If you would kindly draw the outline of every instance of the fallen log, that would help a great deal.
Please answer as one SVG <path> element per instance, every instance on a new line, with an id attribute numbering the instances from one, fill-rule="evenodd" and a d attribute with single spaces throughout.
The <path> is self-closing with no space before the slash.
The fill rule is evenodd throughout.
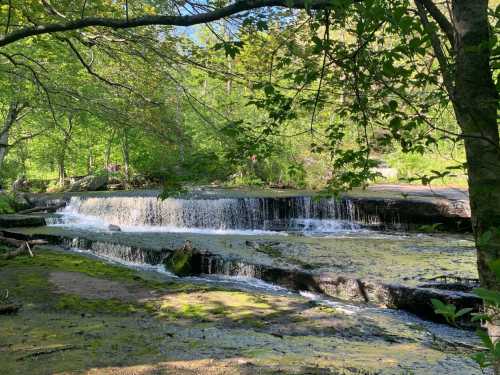
<path id="1" fill-rule="evenodd" d="M 48 241 L 38 239 L 26 241 L 20 240 L 2 236 L 0 236 L 0 244 L 4 244 L 13 247 L 17 247 L 17 249 L 3 254 L 3 259 L 11 259 L 23 254 L 24 253 L 28 253 L 32 258 L 34 255 L 32 251 L 31 246 L 42 245 L 48 244 Z"/>
<path id="2" fill-rule="evenodd" d="M 28 240 L 28 241 L 11 238 L 0 235 L 0 244 L 4 244 L 10 246 L 19 247 L 27 243 L 31 246 L 42 245 L 49 243 L 45 240 L 38 239 Z"/>
<path id="3" fill-rule="evenodd" d="M 67 204 L 63 202 L 64 203 L 54 204 L 56 205 L 39 206 L 32 208 L 24 210 L 18 212 L 18 214 L 27 214 L 39 212 L 51 212 L 51 213 L 55 212 L 59 209 L 64 208 Z"/>

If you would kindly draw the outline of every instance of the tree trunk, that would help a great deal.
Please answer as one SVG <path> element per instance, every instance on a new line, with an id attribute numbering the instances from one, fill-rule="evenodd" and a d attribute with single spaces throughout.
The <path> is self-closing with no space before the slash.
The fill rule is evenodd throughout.
<path id="1" fill-rule="evenodd" d="M 65 167 L 65 156 L 64 154 L 58 158 L 58 169 L 59 185 L 60 187 L 64 187 L 64 181 L 66 176 Z"/>
<path id="2" fill-rule="evenodd" d="M 455 87 L 453 101 L 456 116 L 463 133 L 468 166 L 468 179 L 472 218 L 477 250 L 479 278 L 483 287 L 494 290 L 500 290 L 500 283 L 487 264 L 499 258 L 500 252 L 500 144 L 497 117 L 498 94 L 494 84 L 490 65 L 489 28 L 487 13 L 488 0 L 453 0 L 452 8 L 456 32 L 455 50 L 456 54 Z M 488 327 L 491 338 L 497 339 L 500 332 L 498 321 Z"/>
<path id="3" fill-rule="evenodd" d="M 94 170 L 94 161 L 93 152 L 92 148 L 89 148 L 89 151 L 87 159 L 87 175 L 92 175 Z"/>
<path id="4" fill-rule="evenodd" d="M 71 141 L 73 126 L 73 115 L 68 115 L 68 129 L 62 129 L 64 133 L 63 143 L 62 141 L 58 162 L 59 180 L 59 185 L 64 188 L 64 182 L 66 175 L 65 165 L 66 153 L 68 148 Z"/>
<path id="5" fill-rule="evenodd" d="M 3 127 L 0 133 L 0 170 L 3 165 L 3 162 L 6 156 L 8 151 L 8 147 L 9 135 L 11 129 L 15 122 L 16 122 L 19 110 L 18 103 L 14 101 L 10 103 L 8 112 L 6 117 L 4 123 Z"/>
<path id="6" fill-rule="evenodd" d="M 122 147 L 123 159 L 124 167 L 124 171 L 127 182 L 131 181 L 130 180 L 130 175 L 129 154 L 129 147 L 128 134 L 127 130 L 124 130 L 123 134 Z"/>
<path id="7" fill-rule="evenodd" d="M 3 133 L 0 137 L 0 169 L 2 168 L 3 164 L 3 162 L 7 154 L 8 149 L 8 145 L 9 135 L 10 129 L 8 129 L 3 131 Z"/>
<path id="8" fill-rule="evenodd" d="M 109 138 L 108 139 L 106 147 L 105 156 L 105 168 L 107 172 L 109 170 L 110 162 L 112 147 L 113 142 L 115 134 L 115 129 L 113 129 Z"/>

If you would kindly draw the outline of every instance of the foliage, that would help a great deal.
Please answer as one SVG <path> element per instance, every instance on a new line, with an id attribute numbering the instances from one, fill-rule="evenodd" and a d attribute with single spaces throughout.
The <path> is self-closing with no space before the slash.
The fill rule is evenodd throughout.
<path id="1" fill-rule="evenodd" d="M 471 308 L 464 308 L 457 311 L 455 305 L 449 304 L 445 304 L 439 300 L 433 298 L 431 301 L 434 307 L 436 314 L 442 315 L 448 323 L 453 325 L 457 325 L 457 320 L 463 316 L 469 313 L 474 310 Z"/>
<path id="2" fill-rule="evenodd" d="M 427 65 L 431 39 L 412 12 L 411 4 L 403 0 L 390 2 L 371 0 L 347 7 L 338 2 L 331 10 L 296 14 L 284 21 L 281 14 L 247 15 L 238 29 L 228 29 L 225 25 L 203 26 L 188 34 L 166 27 L 135 30 L 89 30 L 80 33 L 40 37 L 35 44 L 31 38 L 3 49 L 7 56 L 14 55 L 14 63 L 3 56 L 0 109 L 4 117 L 12 98 L 31 104 L 10 133 L 9 151 L 1 169 L 2 179 L 6 185 L 23 173 L 31 180 L 49 180 L 51 190 L 59 189 L 66 177 L 92 174 L 113 164 L 121 165 L 119 179 L 129 181 L 134 174 L 161 186 L 165 181 L 178 180 L 180 184 L 222 182 L 232 185 L 261 185 L 338 190 L 365 185 L 367 181 L 384 181 L 374 168 L 382 160 L 398 170 L 398 178 L 437 183 L 464 182 L 464 177 L 450 169 L 464 163 L 463 146 L 446 96 L 441 89 L 437 64 Z M 52 17 L 38 1 L 28 9 L 17 1 L 13 1 L 12 25 L 31 19 L 46 21 Z M 84 10 L 96 16 L 112 16 L 124 11 L 118 4 L 98 0 Z M 135 2 L 128 11 L 132 14 L 171 12 L 165 2 Z M 59 12 L 73 14 L 71 2 L 59 1 L 54 5 Z"/>
<path id="3" fill-rule="evenodd" d="M 11 197 L 5 194 L 0 194 L 0 214 L 7 214 L 12 213 L 15 211 L 13 207 L 13 203 Z"/>
<path id="4" fill-rule="evenodd" d="M 485 307 L 485 311 L 481 313 L 473 313 L 471 321 L 479 321 L 485 324 L 489 324 L 498 325 L 500 318 L 500 292 L 496 290 L 490 290 L 483 288 L 477 288 L 473 291 L 483 302 Z M 486 331 L 480 328 L 476 331 L 478 336 L 483 344 L 484 350 L 473 355 L 472 358 L 478 363 L 481 368 L 493 367 L 498 369 L 500 366 L 500 340 L 493 341 Z M 455 325 L 458 318 L 460 318 L 469 313 L 473 309 L 462 309 L 456 312 L 456 306 L 450 304 L 446 304 L 438 300 L 434 299 L 432 301 L 436 314 L 442 315 L 449 323 Z M 500 259 L 490 263 L 490 267 L 500 282 Z"/>

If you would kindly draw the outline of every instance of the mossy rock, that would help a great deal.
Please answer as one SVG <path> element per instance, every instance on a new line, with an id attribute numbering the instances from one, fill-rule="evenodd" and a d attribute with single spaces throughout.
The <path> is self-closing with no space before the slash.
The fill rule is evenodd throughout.
<path id="1" fill-rule="evenodd" d="M 195 266 L 199 260 L 194 251 L 189 248 L 183 247 L 183 248 L 175 250 L 172 254 L 165 259 L 164 263 L 167 269 L 173 273 L 178 276 L 190 276 L 194 275 L 199 274 L 198 268 L 200 268 Z"/>

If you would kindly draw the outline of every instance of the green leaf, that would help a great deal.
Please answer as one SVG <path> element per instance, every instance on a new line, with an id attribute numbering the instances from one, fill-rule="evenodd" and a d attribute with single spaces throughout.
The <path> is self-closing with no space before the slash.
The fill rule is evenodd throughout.
<path id="1" fill-rule="evenodd" d="M 491 270 L 495 273 L 497 279 L 500 280 L 500 259 L 493 260 L 495 261 L 490 262 L 489 266 Z"/>
<path id="2" fill-rule="evenodd" d="M 490 350 L 494 350 L 495 348 L 495 346 L 492 341 L 487 332 L 481 329 L 478 329 L 476 332 L 485 347 Z"/>
<path id="3" fill-rule="evenodd" d="M 457 312 L 456 311 L 455 318 L 458 318 L 466 314 L 471 312 L 472 311 L 474 310 L 471 308 L 464 308 L 462 309 Z"/>
<path id="4" fill-rule="evenodd" d="M 500 293 L 499 291 L 495 291 L 482 288 L 477 288 L 472 291 L 476 294 L 476 295 L 485 301 L 495 305 L 500 306 Z"/>
<path id="5" fill-rule="evenodd" d="M 491 321 L 491 317 L 487 314 L 483 313 L 473 313 L 472 316 L 471 320 L 472 322 L 481 321 Z"/>
<path id="6" fill-rule="evenodd" d="M 265 94 L 269 96 L 273 94 L 275 90 L 274 91 L 274 87 L 270 84 L 268 84 L 264 86 L 264 90 Z"/>
<path id="7" fill-rule="evenodd" d="M 493 236 L 493 232 L 490 230 L 488 230 L 486 231 L 480 235 L 477 241 L 479 246 L 486 246 L 490 241 Z"/>

